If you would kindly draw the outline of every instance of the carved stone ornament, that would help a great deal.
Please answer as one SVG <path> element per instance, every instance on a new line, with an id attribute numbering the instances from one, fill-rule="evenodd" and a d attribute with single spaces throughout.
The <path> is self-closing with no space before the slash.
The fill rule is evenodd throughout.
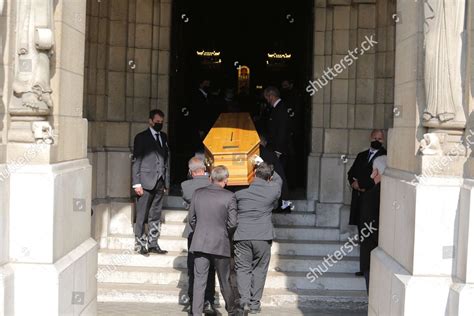
<path id="1" fill-rule="evenodd" d="M 53 130 L 49 123 L 50 122 L 43 121 L 45 122 L 36 122 L 32 123 L 32 131 L 34 135 L 35 142 L 39 144 L 52 144 L 53 142 Z"/>
<path id="2" fill-rule="evenodd" d="M 439 156 L 443 155 L 443 150 L 441 145 L 441 141 L 436 133 L 427 133 L 423 135 L 423 138 L 420 143 L 420 151 L 421 151 L 423 155 L 434 155 Z"/>

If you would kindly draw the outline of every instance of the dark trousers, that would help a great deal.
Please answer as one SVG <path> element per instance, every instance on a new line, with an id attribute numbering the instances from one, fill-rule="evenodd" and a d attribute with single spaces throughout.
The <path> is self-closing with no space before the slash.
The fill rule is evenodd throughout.
<path id="1" fill-rule="evenodd" d="M 136 220 L 134 229 L 135 237 L 142 242 L 147 242 L 149 247 L 157 247 L 157 240 L 160 234 L 161 227 L 160 226 L 161 215 L 164 192 L 164 181 L 161 177 L 157 182 L 157 183 L 154 189 L 150 190 L 144 190 L 144 194 L 140 197 L 137 198 L 136 207 Z M 146 238 L 144 233 L 146 220 L 148 223 L 148 237 Z"/>
<path id="2" fill-rule="evenodd" d="M 287 154 L 282 154 L 278 159 L 282 167 L 282 170 L 284 174 L 279 176 L 282 178 L 282 182 L 281 195 L 279 200 L 279 204 L 281 207 L 282 201 L 283 200 L 288 200 L 289 198 L 289 191 L 287 177 L 286 178 L 287 170 L 286 171 L 287 167 L 288 158 Z"/>
<path id="3" fill-rule="evenodd" d="M 248 241 L 237 241 L 234 243 L 235 247 L 235 268 L 237 276 L 237 283 L 240 296 L 240 306 L 242 306 L 246 303 L 253 309 L 258 309 L 260 306 L 260 301 L 262 297 L 270 260 L 271 256 L 271 247 L 272 241 L 268 240 L 250 240 Z"/>
<path id="4" fill-rule="evenodd" d="M 191 233 L 188 238 L 188 254 L 187 260 L 188 280 L 188 295 L 192 303 L 193 300 L 194 273 L 194 254 L 189 251 L 190 246 L 192 241 L 193 234 Z M 212 304 L 216 303 L 215 302 L 215 269 L 214 264 L 215 263 L 211 262 L 209 267 L 209 271 L 208 275 L 207 280 L 204 299 Z"/>
<path id="5" fill-rule="evenodd" d="M 228 313 L 233 313 L 235 306 L 235 297 L 230 284 L 230 258 L 204 253 L 196 252 L 194 255 L 194 277 L 195 275 L 193 290 L 194 294 L 192 306 L 193 315 L 198 316 L 202 316 L 204 301 L 204 294 L 207 282 L 210 264 L 213 262 L 218 276 L 220 288 L 225 301 L 225 307 Z"/>

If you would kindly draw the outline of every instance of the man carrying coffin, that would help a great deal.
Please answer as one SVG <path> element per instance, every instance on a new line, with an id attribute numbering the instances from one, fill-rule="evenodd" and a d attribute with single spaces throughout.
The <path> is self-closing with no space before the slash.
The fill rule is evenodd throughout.
<path id="1" fill-rule="evenodd" d="M 255 178 L 248 188 L 236 192 L 238 215 L 238 224 L 236 232 L 234 236 L 235 258 L 235 268 L 237 276 L 237 283 L 240 296 L 240 308 L 245 312 L 256 313 L 260 312 L 260 301 L 262 296 L 271 255 L 271 247 L 274 236 L 274 230 L 272 222 L 272 211 L 277 204 L 280 197 L 282 180 L 278 174 L 273 172 L 273 166 L 261 161 L 255 169 Z"/>
<path id="2" fill-rule="evenodd" d="M 209 176 L 206 173 L 206 168 L 203 159 L 195 156 L 190 159 L 188 163 L 189 171 L 192 178 L 181 183 L 181 186 L 183 194 L 183 198 L 189 208 L 193 195 L 196 190 L 210 185 L 211 184 Z M 181 299 L 181 304 L 188 304 L 192 307 L 193 296 L 194 274 L 194 254 L 189 251 L 192 242 L 193 232 L 189 222 L 186 225 L 183 237 L 187 238 L 188 242 L 187 271 L 188 269 L 188 296 Z M 204 313 L 208 314 L 212 314 L 215 312 L 213 308 L 215 297 L 215 269 L 212 262 L 210 263 L 205 294 Z"/>
<path id="3" fill-rule="evenodd" d="M 229 174 L 228 169 L 224 166 L 215 166 L 211 173 L 211 178 L 212 184 L 203 188 L 197 189 L 192 198 L 188 219 L 190 225 L 194 232 L 191 244 L 190 250 L 194 255 L 194 278 L 193 293 L 192 314 L 201 316 L 203 311 L 204 299 L 209 269 L 211 262 L 214 264 L 219 280 L 220 289 L 225 301 L 225 305 L 226 309 L 229 314 L 234 314 L 234 294 L 230 282 L 230 267 L 231 247 L 230 240 L 234 232 L 237 225 L 237 216 L 235 195 L 224 188 L 228 182 Z"/>

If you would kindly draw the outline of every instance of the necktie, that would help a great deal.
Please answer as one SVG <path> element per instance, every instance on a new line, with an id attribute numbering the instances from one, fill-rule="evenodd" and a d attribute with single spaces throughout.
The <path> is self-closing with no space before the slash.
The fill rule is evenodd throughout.
<path id="1" fill-rule="evenodd" d="M 160 147 L 164 147 L 162 145 L 162 141 L 160 133 L 156 133 L 158 134 L 155 134 L 155 139 L 157 143 Z"/>
<path id="2" fill-rule="evenodd" d="M 371 151 L 370 150 L 369 155 L 368 161 L 370 162 L 370 161 L 375 153 L 375 151 Z"/>

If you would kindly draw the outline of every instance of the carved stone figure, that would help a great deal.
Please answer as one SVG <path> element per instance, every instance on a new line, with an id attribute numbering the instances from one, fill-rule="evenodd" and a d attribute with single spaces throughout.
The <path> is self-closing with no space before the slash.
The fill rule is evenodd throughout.
<path id="1" fill-rule="evenodd" d="M 423 114 L 424 125 L 431 127 L 434 125 L 447 122 L 455 119 L 457 113 L 463 113 L 462 98 L 462 39 L 464 27 L 465 13 L 465 1 L 441 0 L 424 0 L 424 13 L 425 21 L 424 26 L 425 40 L 424 45 L 425 57 L 424 74 L 426 97 L 426 107 Z"/>
<path id="2" fill-rule="evenodd" d="M 53 34 L 52 30 L 53 20 L 53 4 L 51 0 L 30 0 L 26 1 L 20 1 L 18 5 L 18 23 L 16 43 L 16 49 L 17 57 L 15 63 L 15 78 L 13 84 L 14 97 L 10 109 L 10 114 L 25 115 L 31 114 L 38 115 L 48 115 L 52 106 L 50 80 L 50 59 L 53 53 Z"/>
<path id="3" fill-rule="evenodd" d="M 52 127 L 47 120 L 53 106 L 51 95 L 52 91 L 50 84 L 51 74 L 51 59 L 54 52 L 53 15 L 53 0 L 23 0 L 17 2 L 17 13 L 15 75 L 12 86 L 13 94 L 10 99 L 9 112 L 11 119 L 11 123 L 8 135 L 9 141 L 18 142 L 36 142 L 40 141 L 51 144 Z"/>

